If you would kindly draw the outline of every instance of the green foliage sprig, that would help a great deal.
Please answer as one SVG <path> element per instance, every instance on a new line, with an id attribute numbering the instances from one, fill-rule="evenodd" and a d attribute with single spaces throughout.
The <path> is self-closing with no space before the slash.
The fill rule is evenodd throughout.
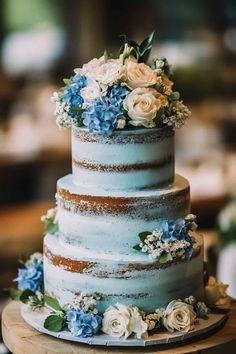
<path id="1" fill-rule="evenodd" d="M 125 52 L 125 48 L 127 45 L 130 49 L 129 53 L 128 51 L 128 56 L 133 56 L 140 63 L 145 63 L 148 61 L 152 48 L 154 36 L 154 30 L 149 36 L 144 39 L 140 44 L 134 41 L 129 39 L 126 35 L 121 35 L 121 38 L 122 36 L 124 42 L 120 49 L 119 54 L 123 54 Z"/>

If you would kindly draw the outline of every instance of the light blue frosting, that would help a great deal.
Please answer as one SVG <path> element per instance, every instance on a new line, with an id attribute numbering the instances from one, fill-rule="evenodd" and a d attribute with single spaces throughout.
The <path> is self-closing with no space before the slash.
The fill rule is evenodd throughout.
<path id="1" fill-rule="evenodd" d="M 177 175 L 173 186 L 163 189 L 144 190 L 135 192 L 113 191 L 109 193 L 109 196 L 115 198 L 127 198 L 127 202 L 131 199 L 130 203 L 133 208 L 133 212 L 107 214 L 105 215 L 101 212 L 95 215 L 92 211 L 82 212 L 76 209 L 76 203 L 63 202 L 63 198 L 58 198 L 58 213 L 60 236 L 62 241 L 67 244 L 89 250 L 96 250 L 97 252 L 129 254 L 137 252 L 133 250 L 133 246 L 138 243 L 138 234 L 143 231 L 151 231 L 156 228 L 158 220 L 162 218 L 174 219 L 186 216 L 189 212 L 189 185 L 187 180 L 182 177 Z M 88 190 L 77 187 L 73 183 L 72 176 L 69 175 L 62 178 L 58 181 L 58 189 L 62 188 L 72 194 L 79 195 L 88 195 Z M 90 190 L 89 195 L 102 196 L 106 195 L 106 191 L 100 192 L 94 190 Z M 65 203 L 69 210 L 64 209 Z M 136 209 L 140 211 L 135 215 Z"/>
<path id="2" fill-rule="evenodd" d="M 72 136 L 73 179 L 75 184 L 81 187 L 87 187 L 109 190 L 135 190 L 157 186 L 162 186 L 172 182 L 174 177 L 174 135 L 164 135 L 165 130 L 161 129 L 146 129 L 115 132 L 113 136 L 109 139 L 103 138 L 93 141 L 84 141 L 80 134 L 84 131 L 82 128 L 74 128 Z M 143 138 L 142 142 L 135 140 L 137 136 Z M 118 166 L 121 170 L 111 171 Z M 150 134 L 156 134 L 156 137 L 150 138 Z M 122 168 L 126 169 L 123 172 Z"/>

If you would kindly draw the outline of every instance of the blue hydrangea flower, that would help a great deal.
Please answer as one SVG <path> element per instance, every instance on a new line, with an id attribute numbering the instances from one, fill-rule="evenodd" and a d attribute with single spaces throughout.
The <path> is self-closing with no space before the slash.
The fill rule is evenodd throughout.
<path id="1" fill-rule="evenodd" d="M 193 237 L 189 236 L 189 225 L 185 219 L 180 218 L 176 220 L 163 220 L 159 222 L 157 229 L 157 231 L 160 231 L 162 240 L 168 242 L 172 242 L 179 241 L 183 240 L 189 242 L 190 246 L 189 247 L 185 249 L 185 256 L 188 260 L 192 257 L 193 245 L 195 241 Z"/>
<path id="2" fill-rule="evenodd" d="M 95 315 L 91 313 L 87 313 L 82 310 L 72 309 L 67 312 L 67 317 L 68 329 L 69 329 L 73 336 L 77 336 L 85 338 L 86 337 L 90 337 L 97 333 L 101 327 L 102 323 L 102 317 L 98 315 Z"/>
<path id="3" fill-rule="evenodd" d="M 16 280 L 17 280 L 18 284 L 18 289 L 22 291 L 26 290 L 30 290 L 34 292 L 41 290 L 43 285 L 43 264 L 42 262 L 38 263 L 37 262 L 35 263 L 26 263 L 25 268 L 20 268 L 18 271 L 18 276 Z"/>
<path id="4" fill-rule="evenodd" d="M 72 81 L 67 87 L 62 97 L 63 101 L 64 101 L 71 106 L 77 108 L 81 108 L 83 104 L 84 101 L 81 95 L 80 94 L 81 89 L 85 87 L 87 84 L 87 79 L 86 77 L 79 74 L 78 74 L 73 77 Z"/>
<path id="5" fill-rule="evenodd" d="M 162 233 L 162 240 L 165 241 L 171 241 L 184 240 L 185 238 L 188 234 L 188 230 L 184 219 L 179 219 L 175 220 L 164 220 L 160 222 L 157 229 L 161 231 Z"/>
<path id="6" fill-rule="evenodd" d="M 120 86 L 116 86 L 111 89 L 110 93 L 107 96 L 93 100 L 87 110 L 83 112 L 82 117 L 84 125 L 88 127 L 90 133 L 96 132 L 101 133 L 105 136 L 111 136 L 116 127 L 117 121 L 119 117 L 123 116 L 122 105 L 124 99 L 129 91 L 125 88 Z"/>

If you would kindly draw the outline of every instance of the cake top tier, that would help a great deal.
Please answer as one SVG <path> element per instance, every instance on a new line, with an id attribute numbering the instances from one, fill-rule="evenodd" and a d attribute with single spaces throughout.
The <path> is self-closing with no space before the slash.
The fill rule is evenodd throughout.
<path id="1" fill-rule="evenodd" d="M 86 127 L 89 133 L 99 133 L 106 137 L 111 136 L 115 130 L 120 130 L 134 127 L 151 128 L 169 126 L 174 129 L 183 125 L 185 121 L 189 116 L 190 112 L 180 99 L 180 93 L 173 90 L 170 67 L 166 58 L 156 58 L 148 61 L 152 47 L 154 33 L 151 34 L 139 44 L 124 36 L 124 42 L 116 57 L 107 51 L 99 58 L 93 59 L 83 66 L 74 70 L 75 75 L 68 79 L 64 79 L 65 86 L 59 92 L 55 92 L 52 99 L 56 104 L 55 116 L 57 124 L 62 127 L 69 127 L 73 125 L 77 127 Z"/>

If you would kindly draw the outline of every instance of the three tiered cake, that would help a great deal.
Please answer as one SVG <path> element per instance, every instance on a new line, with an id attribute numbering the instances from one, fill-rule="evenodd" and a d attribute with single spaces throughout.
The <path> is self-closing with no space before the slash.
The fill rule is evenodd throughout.
<path id="1" fill-rule="evenodd" d="M 153 33 L 140 44 L 125 38 L 118 57 L 114 57 L 106 51 L 102 57 L 92 60 L 75 71 L 75 75 L 69 79 L 64 80 L 66 86 L 52 96 L 56 106 L 57 125 L 72 128 L 72 157 L 73 173 L 57 180 L 57 208 L 51 210 L 41 219 L 45 222 L 44 259 L 38 254 L 32 256 L 19 271 L 17 279 L 22 301 L 34 309 L 48 306 L 53 312 L 44 320 L 44 327 L 49 333 L 68 330 L 73 337 L 85 338 L 104 333 L 110 337 L 127 338 L 134 333 L 138 339 L 146 337 L 149 332 L 161 328 L 171 332 L 177 331 L 186 332 L 192 330 L 196 318 L 207 318 L 208 310 L 204 303 L 203 264 L 203 239 L 197 232 L 196 216 L 190 214 L 190 194 L 188 181 L 174 172 L 174 130 L 182 125 L 191 113 L 180 99 L 180 94 L 172 89 L 173 83 L 170 79 L 171 71 L 166 58 L 160 58 L 147 63 L 152 46 Z M 225 288 L 212 281 L 208 292 L 212 303 L 225 296 Z"/>

